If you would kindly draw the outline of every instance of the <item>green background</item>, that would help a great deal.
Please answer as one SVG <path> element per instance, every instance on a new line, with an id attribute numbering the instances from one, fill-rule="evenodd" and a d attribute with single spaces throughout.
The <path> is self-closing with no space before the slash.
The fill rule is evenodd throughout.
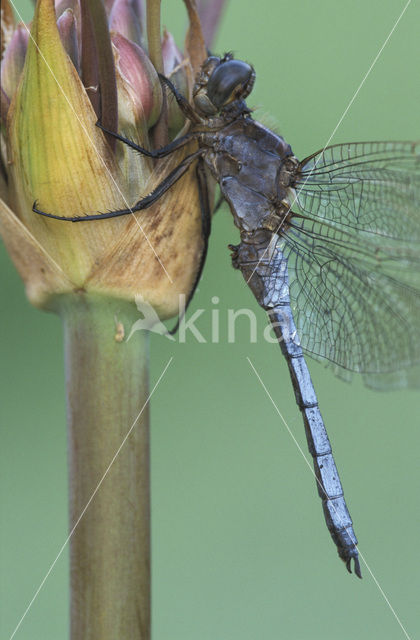
<path id="1" fill-rule="evenodd" d="M 306 441 L 285 365 L 276 345 L 249 343 L 245 322 L 235 344 L 228 344 L 222 328 L 220 344 L 199 344 L 191 337 L 186 344 L 174 344 L 156 335 L 152 340 L 152 383 L 158 378 L 171 354 L 175 358 L 152 400 L 153 640 L 364 639 L 392 640 L 405 637 L 364 563 L 362 581 L 346 574 L 325 527 L 312 475 L 247 362 L 249 356 L 306 454 Z M 33 309 L 25 299 L 23 287 L 5 252 L 1 247 L 0 347 L 1 485 L 1 586 L 0 635 L 7 640 L 67 536 L 66 450 L 62 331 L 58 318 Z M 213 50 L 229 50 L 255 64 L 257 83 L 249 103 L 274 116 L 278 130 L 290 142 L 298 158 L 323 147 L 404 6 L 401 0 L 346 1 L 326 0 L 268 1 L 230 0 Z M 420 392 L 376 393 L 364 388 L 359 379 L 343 384 L 321 365 L 309 362 L 360 544 L 360 550 L 412 639 L 420 636 L 419 507 Z M 419 3 L 412 2 L 334 137 L 333 142 L 420 138 Z M 226 319 L 226 308 L 256 307 L 240 275 L 232 269 L 226 245 L 238 238 L 228 211 L 223 208 L 215 218 L 208 262 L 190 313 L 201 307 L 207 311 L 197 325 L 209 341 L 211 297 L 218 296 L 221 319 Z M 65 551 L 60 558 L 15 637 L 24 640 L 52 640 L 68 638 L 68 555 Z M 163 21 L 181 42 L 185 19 L 181 0 L 165 1 Z M 21 0 L 18 5 L 30 20 L 31 6 Z"/>

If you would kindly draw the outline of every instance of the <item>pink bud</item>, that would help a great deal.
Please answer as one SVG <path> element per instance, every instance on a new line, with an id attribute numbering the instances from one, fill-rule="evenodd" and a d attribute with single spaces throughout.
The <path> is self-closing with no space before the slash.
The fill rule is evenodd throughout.
<path id="1" fill-rule="evenodd" d="M 80 30 L 80 5 L 79 0 L 55 0 L 55 11 L 57 20 L 69 9 L 71 9 L 75 18 L 78 29 Z"/>
<path id="2" fill-rule="evenodd" d="M 6 95 L 11 99 L 17 87 L 24 64 L 25 57 L 28 44 L 29 36 L 28 30 L 24 24 L 19 23 L 5 51 L 1 64 L 1 85 Z"/>
<path id="3" fill-rule="evenodd" d="M 143 26 L 145 24 L 143 2 L 140 0 L 115 0 L 110 13 L 109 20 L 109 26 L 110 30 L 116 31 L 133 42 L 144 47 Z"/>
<path id="4" fill-rule="evenodd" d="M 184 57 L 182 53 L 177 46 L 173 37 L 172 34 L 165 29 L 162 40 L 162 53 L 164 68 L 164 74 L 168 77 L 175 67 L 176 67 L 183 61 Z"/>
<path id="5" fill-rule="evenodd" d="M 112 33 L 111 38 L 112 42 L 116 49 L 118 54 L 116 61 L 116 65 L 120 73 L 126 82 L 132 99 L 137 110 L 138 117 L 145 117 L 149 129 L 156 122 L 160 114 L 162 103 L 162 92 L 160 82 L 155 69 L 147 55 L 141 47 L 127 39 L 119 33 Z"/>
<path id="6" fill-rule="evenodd" d="M 105 10 L 108 16 L 109 16 L 112 10 L 113 4 L 114 4 L 114 0 L 104 0 L 104 2 Z"/>
<path id="7" fill-rule="evenodd" d="M 80 72 L 79 55 L 77 33 L 77 27 L 75 17 L 73 11 L 70 9 L 66 9 L 57 20 L 57 25 L 60 35 L 61 40 L 65 49 L 77 71 Z"/>

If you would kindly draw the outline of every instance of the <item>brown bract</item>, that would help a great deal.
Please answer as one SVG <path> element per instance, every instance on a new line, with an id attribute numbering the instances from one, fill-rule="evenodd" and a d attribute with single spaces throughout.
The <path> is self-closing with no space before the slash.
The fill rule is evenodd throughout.
<path id="1" fill-rule="evenodd" d="M 0 8 L 1 25 L 0 30 L 1 39 L 0 42 L 0 51 L 2 57 L 4 51 L 11 39 L 15 27 L 14 22 L 14 17 L 12 8 L 10 4 L 7 0 L 5 1 L 2 0 Z"/>
<path id="2" fill-rule="evenodd" d="M 0 230 L 6 246 L 26 286 L 28 297 L 36 306 L 54 308 L 62 296 L 74 292 L 83 292 L 129 300 L 139 293 L 165 318 L 175 314 L 178 308 L 178 294 L 189 292 L 196 275 L 202 248 L 200 209 L 195 174 L 193 168 L 163 197 L 151 208 L 135 214 L 112 219 L 75 223 L 46 219 L 32 212 L 34 199 L 43 210 L 68 217 L 128 207 L 152 190 L 192 147 L 158 163 L 137 155 L 118 143 L 116 153 L 112 151 L 102 133 L 95 125 L 97 118 L 78 73 L 63 46 L 57 26 L 53 0 L 38 0 L 23 71 L 7 115 L 7 128 L 3 133 L 7 143 L 7 157 L 2 158 L 7 174 L 7 184 L 0 202 Z M 190 21 L 186 50 L 195 73 L 206 54 L 194 2 L 186 0 Z M 117 87 L 126 102 L 123 119 L 125 128 L 131 129 L 131 137 L 141 145 L 142 129 L 138 122 L 138 111 L 130 101 L 131 89 L 117 70 Z M 2 0 L 3 13 L 8 16 L 10 7 Z"/>

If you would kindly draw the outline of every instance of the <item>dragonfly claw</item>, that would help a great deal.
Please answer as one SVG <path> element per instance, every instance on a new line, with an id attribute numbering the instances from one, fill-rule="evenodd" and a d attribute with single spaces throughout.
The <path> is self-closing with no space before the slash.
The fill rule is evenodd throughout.
<path id="1" fill-rule="evenodd" d="M 239 268 L 238 257 L 238 253 L 240 245 L 236 245 L 230 244 L 229 243 L 228 248 L 232 253 L 231 257 L 232 261 L 232 266 L 237 269 Z"/>
<path id="2" fill-rule="evenodd" d="M 359 560 L 358 555 L 354 555 L 356 556 L 351 556 L 347 559 L 346 563 L 346 567 L 349 573 L 352 573 L 351 566 L 351 561 L 353 558 L 354 562 L 354 572 L 361 580 L 362 578 L 360 564 Z"/>

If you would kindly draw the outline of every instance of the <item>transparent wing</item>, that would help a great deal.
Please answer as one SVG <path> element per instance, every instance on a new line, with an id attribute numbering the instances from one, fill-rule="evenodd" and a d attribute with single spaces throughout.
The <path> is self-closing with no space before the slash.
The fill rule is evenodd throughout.
<path id="1" fill-rule="evenodd" d="M 322 223 L 300 219 L 292 224 L 282 240 L 282 250 L 288 262 L 291 304 L 299 337 L 303 348 L 313 356 L 325 359 L 346 370 L 363 373 L 367 384 L 377 387 L 416 386 L 420 379 L 417 372 L 406 370 L 420 362 L 420 255 L 414 252 L 401 251 L 395 244 L 384 245 L 368 242 L 361 244 L 348 233 L 331 232 L 330 227 Z"/>
<path id="2" fill-rule="evenodd" d="M 336 366 L 336 373 L 351 371 L 363 373 L 366 384 L 376 387 L 420 386 L 420 167 L 419 148 L 411 143 L 355 143 L 331 147 L 303 162 L 299 181 L 296 185 L 297 203 L 301 212 L 294 217 L 281 242 L 281 248 L 288 260 L 291 302 L 302 347 L 313 356 L 328 360 Z"/>
<path id="3" fill-rule="evenodd" d="M 340 227 L 370 234 L 376 234 L 384 238 L 394 238 L 412 243 L 420 242 L 420 143 L 404 142 L 369 142 L 335 145 L 317 153 L 302 161 L 299 168 L 295 187 L 296 191 L 296 203 L 303 212 L 317 220 L 324 220 Z"/>

